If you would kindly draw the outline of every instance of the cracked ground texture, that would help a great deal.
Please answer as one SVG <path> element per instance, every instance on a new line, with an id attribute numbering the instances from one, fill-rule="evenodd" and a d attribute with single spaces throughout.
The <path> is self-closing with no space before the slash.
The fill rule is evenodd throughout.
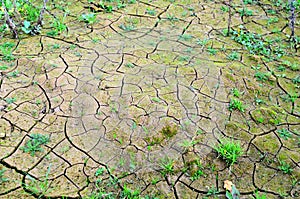
<path id="1" fill-rule="evenodd" d="M 24 35 L 20 40 L 9 39 L 9 35 L 2 38 L 0 43 L 13 42 L 12 54 L 15 59 L 1 61 L 0 78 L 0 170 L 0 198 L 225 198 L 224 180 L 231 180 L 240 192 L 240 198 L 250 198 L 264 195 L 268 198 L 300 198 L 300 119 L 299 89 L 300 85 L 299 66 L 299 46 L 291 47 L 287 37 L 290 33 L 288 22 L 289 13 L 272 1 L 255 1 L 251 4 L 242 3 L 247 1 L 233 1 L 229 4 L 224 1 L 125 1 L 126 7 L 105 14 L 94 2 L 72 0 L 64 2 L 55 0 L 49 3 L 42 34 L 35 36 Z M 214 149 L 226 138 L 240 144 L 244 153 L 234 164 L 228 165 Z M 243 43 L 236 39 L 246 32 L 260 34 L 262 43 L 273 40 L 269 54 L 251 52 Z M 62 16 L 68 10 L 64 22 L 69 29 L 56 37 L 45 34 L 52 24 L 46 20 L 53 16 Z M 37 151 L 30 153 L 25 149 L 36 134 L 49 138 Z M 97 21 L 91 25 L 79 20 L 80 15 L 96 11 Z M 228 20 L 234 33 L 227 37 Z M 243 104 L 240 108 L 231 106 L 234 100 Z M 299 33 L 299 21 L 295 27 L 295 34 Z M 250 9 L 253 14 L 242 14 Z"/>

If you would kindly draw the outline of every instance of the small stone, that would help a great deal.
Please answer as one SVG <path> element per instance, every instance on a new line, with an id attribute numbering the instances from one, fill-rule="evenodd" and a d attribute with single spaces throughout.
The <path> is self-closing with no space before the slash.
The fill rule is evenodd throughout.
<path id="1" fill-rule="evenodd" d="M 7 105 L 1 105 L 0 108 L 0 112 L 5 110 L 7 107 Z"/>

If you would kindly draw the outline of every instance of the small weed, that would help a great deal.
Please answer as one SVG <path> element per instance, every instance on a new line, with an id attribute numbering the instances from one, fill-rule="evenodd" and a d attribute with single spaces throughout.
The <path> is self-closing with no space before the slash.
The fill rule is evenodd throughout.
<path id="1" fill-rule="evenodd" d="M 232 53 L 227 56 L 227 60 L 228 59 L 232 61 L 239 60 L 240 58 L 240 54 L 235 51 L 232 52 Z"/>
<path id="2" fill-rule="evenodd" d="M 184 52 L 191 53 L 193 52 L 193 48 L 188 47 L 188 48 L 185 49 Z"/>
<path id="3" fill-rule="evenodd" d="M 126 31 L 131 31 L 135 29 L 135 26 L 134 25 L 130 23 L 131 24 L 126 23 L 128 24 L 123 24 L 123 23 L 118 26 L 118 27 L 123 30 Z"/>
<path id="4" fill-rule="evenodd" d="M 161 162 L 160 166 L 162 170 L 161 169 L 161 173 L 164 177 L 170 174 L 173 174 L 174 172 L 174 160 L 167 158 L 166 158 Z"/>
<path id="5" fill-rule="evenodd" d="M 23 152 L 28 153 L 32 156 L 33 156 L 37 153 L 35 152 L 41 152 L 44 150 L 40 147 L 43 145 L 47 144 L 49 141 L 49 137 L 44 135 L 38 134 L 31 134 L 30 136 L 30 140 L 27 141 L 24 146 L 20 148 Z"/>
<path id="6" fill-rule="evenodd" d="M 280 129 L 276 131 L 279 135 L 279 136 L 285 140 L 287 140 L 292 137 L 292 133 L 288 130 L 284 128 L 282 129 Z"/>
<path id="7" fill-rule="evenodd" d="M 295 63 L 291 65 L 290 68 L 292 71 L 299 71 L 300 69 L 300 65 L 296 63 Z"/>
<path id="8" fill-rule="evenodd" d="M 124 65 L 128 68 L 134 68 L 135 66 L 133 63 L 129 62 Z"/>
<path id="9" fill-rule="evenodd" d="M 102 9 L 107 13 L 112 13 L 113 11 L 113 5 L 104 4 L 106 3 L 104 1 L 100 1 L 98 5 L 101 9 Z M 106 2 L 112 2 L 114 1 L 110 1 L 106 0 Z M 123 3 L 121 2 L 117 2 L 121 4 Z"/>
<path id="10" fill-rule="evenodd" d="M 298 97 L 298 95 L 296 94 L 283 94 L 285 95 L 281 95 L 280 98 L 285 102 L 290 102 L 294 103 Z"/>
<path id="11" fill-rule="evenodd" d="M 230 102 L 228 109 L 232 112 L 234 110 L 238 110 L 242 112 L 245 112 L 245 107 L 241 101 L 237 99 L 231 99 Z"/>
<path id="12" fill-rule="evenodd" d="M 188 141 L 190 140 L 185 140 L 179 145 L 186 149 L 192 147 L 198 143 L 199 142 L 194 140 Z"/>
<path id="13" fill-rule="evenodd" d="M 96 14 L 94 13 L 89 13 L 87 14 L 82 14 L 79 19 L 81 20 L 79 21 L 82 21 L 88 24 L 94 24 L 96 21 Z"/>
<path id="14" fill-rule="evenodd" d="M 0 70 L 7 70 L 9 67 L 6 65 L 1 65 L 0 68 Z"/>
<path id="15" fill-rule="evenodd" d="M 20 9 L 20 12 L 26 16 L 26 20 L 31 21 L 36 21 L 38 17 L 40 12 L 38 8 L 34 7 L 32 4 L 26 3 L 22 5 L 24 6 L 22 7 L 24 8 Z"/>
<path id="16" fill-rule="evenodd" d="M 259 81 L 264 81 L 262 82 L 269 80 L 269 78 L 271 75 L 271 73 L 269 72 L 264 73 L 259 71 L 257 71 L 254 75 L 255 78 Z"/>
<path id="17" fill-rule="evenodd" d="M 104 168 L 100 168 L 96 170 L 95 175 L 97 177 L 103 174 L 105 170 Z"/>
<path id="18" fill-rule="evenodd" d="M 189 61 L 190 57 L 188 56 L 180 56 L 179 55 L 178 60 L 183 62 L 184 61 Z"/>
<path id="19" fill-rule="evenodd" d="M 266 102 L 263 100 L 257 97 L 255 97 L 255 104 L 257 105 L 261 104 L 265 104 Z"/>
<path id="20" fill-rule="evenodd" d="M 246 8 L 245 8 L 238 10 L 238 11 L 241 17 L 246 16 L 252 16 L 253 15 L 253 11 Z"/>
<path id="21" fill-rule="evenodd" d="M 60 20 L 57 19 L 53 21 L 51 25 L 53 29 L 54 30 L 52 30 L 48 32 L 47 33 L 48 36 L 57 36 L 57 35 L 62 33 L 67 30 L 67 27 L 64 22 L 64 18 Z"/>
<path id="22" fill-rule="evenodd" d="M 275 23 L 276 23 L 280 20 L 279 19 L 278 17 L 270 17 L 268 20 L 267 24 L 269 25 Z"/>
<path id="23" fill-rule="evenodd" d="M 60 47 L 60 45 L 58 44 L 54 44 L 50 46 L 53 48 L 51 49 L 59 49 Z"/>
<path id="24" fill-rule="evenodd" d="M 200 135 L 204 133 L 201 129 L 199 129 L 196 131 L 196 135 Z"/>
<path id="25" fill-rule="evenodd" d="M 44 198 L 45 195 L 51 191 L 50 187 L 49 176 L 51 165 L 52 164 L 50 164 L 47 170 L 45 177 L 42 181 L 37 181 L 28 175 L 29 179 L 31 179 L 31 182 L 29 184 L 25 184 L 25 187 L 35 194 L 39 196 L 38 198 Z"/>
<path id="26" fill-rule="evenodd" d="M 151 184 L 154 185 L 156 184 L 161 180 L 157 177 L 156 177 L 151 180 Z"/>
<path id="27" fill-rule="evenodd" d="M 152 15 L 150 16 L 155 16 L 156 15 L 156 11 L 149 8 L 147 8 L 145 12 L 147 14 Z"/>
<path id="28" fill-rule="evenodd" d="M 233 95 L 234 96 L 238 98 L 242 95 L 241 94 L 240 92 L 237 88 L 233 88 L 232 90 L 231 88 L 231 92 Z"/>
<path id="29" fill-rule="evenodd" d="M 7 78 L 14 78 L 18 77 L 19 73 L 19 72 L 20 71 L 17 70 L 7 73 Z"/>
<path id="30" fill-rule="evenodd" d="M 263 123 L 265 119 L 263 117 L 259 117 L 258 119 L 257 117 L 257 122 L 259 123 Z"/>
<path id="31" fill-rule="evenodd" d="M 10 181 L 9 180 L 8 178 L 4 177 L 4 172 L 5 174 L 6 169 L 1 169 L 0 172 L 0 185 L 3 183 Z"/>
<path id="32" fill-rule="evenodd" d="M 139 190 L 132 190 L 128 188 L 126 184 L 123 186 L 123 189 L 120 195 L 120 198 L 122 198 L 135 199 L 139 198 L 140 192 Z"/>
<path id="33" fill-rule="evenodd" d="M 258 191 L 255 191 L 255 199 L 267 199 L 267 198 L 265 194 L 261 194 L 261 196 Z"/>
<path id="34" fill-rule="evenodd" d="M 5 61 L 9 62 L 15 60 L 15 58 L 12 54 L 12 50 L 15 45 L 15 44 L 10 42 L 6 42 L 0 45 L 0 50 L 3 57 L 2 58 L 3 61 Z"/>
<path id="35" fill-rule="evenodd" d="M 206 195 L 209 196 L 213 196 L 219 193 L 218 189 L 216 187 L 212 186 L 213 187 L 209 188 Z"/>
<path id="36" fill-rule="evenodd" d="M 218 146 L 214 147 L 214 148 L 222 159 L 226 161 L 227 165 L 230 166 L 234 164 L 241 155 L 242 157 L 243 152 L 239 142 L 233 140 L 229 140 L 226 139 L 222 140 L 221 140 Z"/>
<path id="37" fill-rule="evenodd" d="M 296 77 L 292 79 L 293 84 L 300 84 L 300 75 L 296 76 Z"/>
<path id="38" fill-rule="evenodd" d="M 246 6 L 248 4 L 252 5 L 257 3 L 257 0 L 243 0 L 243 2 Z"/>
<path id="39" fill-rule="evenodd" d="M 229 12 L 229 7 L 227 6 L 221 6 L 221 8 L 220 8 L 222 12 Z"/>
<path id="40" fill-rule="evenodd" d="M 207 52 L 211 55 L 217 55 L 215 54 L 219 51 L 211 47 L 209 47 L 208 49 L 207 47 Z"/>
<path id="41" fill-rule="evenodd" d="M 197 180 L 201 177 L 204 176 L 203 166 L 201 165 L 200 160 L 195 161 L 194 163 L 196 166 L 196 171 L 192 172 L 191 177 L 190 175 L 190 180 L 193 181 Z"/>
<path id="42" fill-rule="evenodd" d="M 188 34 L 183 34 L 179 36 L 179 40 L 189 41 L 190 40 L 194 37 L 193 36 Z"/>
<path id="43" fill-rule="evenodd" d="M 126 6 L 126 4 L 121 2 L 118 2 L 117 7 L 119 9 L 125 8 Z"/>
<path id="44" fill-rule="evenodd" d="M 168 20 L 172 22 L 180 20 L 175 16 L 170 14 L 167 14 L 167 20 Z"/>
<path id="45" fill-rule="evenodd" d="M 202 175 L 203 177 L 204 173 L 202 169 L 202 167 L 201 167 L 195 172 L 194 172 L 190 178 L 191 182 L 192 181 L 198 180 Z"/>
<path id="46" fill-rule="evenodd" d="M 281 72 L 285 71 L 286 69 L 286 67 L 282 65 L 279 65 L 277 68 L 278 71 Z"/>
<path id="47" fill-rule="evenodd" d="M 204 39 L 200 40 L 202 39 L 197 39 L 196 43 L 199 45 L 204 46 L 208 43 L 209 39 Z"/>
<path id="48" fill-rule="evenodd" d="M 161 99 L 157 97 L 154 97 L 150 99 L 154 102 L 158 102 L 156 103 L 161 102 Z"/>
<path id="49" fill-rule="evenodd" d="M 289 164 L 284 161 L 280 161 L 279 159 L 279 164 L 281 165 L 277 166 L 279 167 L 277 168 L 285 174 L 291 174 L 293 170 Z"/>
<path id="50" fill-rule="evenodd" d="M 76 51 L 75 53 L 74 51 L 74 55 L 77 57 L 81 57 L 83 55 L 81 53 Z"/>
<path id="51" fill-rule="evenodd" d="M 13 97 L 11 98 L 6 98 L 5 100 L 7 104 L 11 104 L 17 101 L 17 98 Z"/>

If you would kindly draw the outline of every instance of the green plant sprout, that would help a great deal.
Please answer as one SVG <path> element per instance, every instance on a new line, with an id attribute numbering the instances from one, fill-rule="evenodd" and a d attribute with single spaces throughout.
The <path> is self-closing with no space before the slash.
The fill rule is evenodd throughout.
<path id="1" fill-rule="evenodd" d="M 97 177 L 103 174 L 106 169 L 104 168 L 100 168 L 96 170 L 95 175 Z"/>
<path id="2" fill-rule="evenodd" d="M 269 72 L 265 72 L 265 73 L 258 71 L 254 74 L 254 76 L 258 81 L 262 81 L 263 82 L 269 80 L 269 78 L 271 75 L 271 73 Z"/>
<path id="3" fill-rule="evenodd" d="M 89 13 L 87 14 L 82 14 L 79 19 L 84 22 L 88 24 L 94 24 L 96 21 L 96 14 L 94 13 Z"/>
<path id="4" fill-rule="evenodd" d="M 5 174 L 6 169 L 0 169 L 0 185 L 3 183 L 7 182 L 10 180 L 8 178 L 4 177 L 4 172 Z"/>
<path id="5" fill-rule="evenodd" d="M 133 63 L 129 62 L 124 65 L 128 68 L 134 68 L 135 66 Z"/>
<path id="6" fill-rule="evenodd" d="M 41 181 L 37 181 L 34 179 L 29 175 L 27 175 L 30 180 L 30 183 L 26 184 L 24 184 L 26 188 L 33 192 L 34 194 L 38 195 L 38 198 L 44 198 L 45 195 L 51 191 L 50 187 L 49 176 L 51 167 L 51 163 L 48 167 L 47 171 L 45 175 L 45 178 Z"/>
<path id="7" fill-rule="evenodd" d="M 196 159 L 198 160 L 193 163 L 193 165 L 194 163 L 196 167 L 196 171 L 191 172 L 190 180 L 193 181 L 197 180 L 201 177 L 205 175 L 203 169 L 204 169 L 199 159 Z"/>
<path id="8" fill-rule="evenodd" d="M 234 110 L 239 110 L 241 112 L 245 112 L 245 107 L 241 101 L 237 99 L 231 99 L 229 105 L 228 109 L 232 112 Z"/>
<path id="9" fill-rule="evenodd" d="M 226 161 L 227 165 L 230 166 L 237 162 L 238 158 L 242 156 L 243 155 L 243 151 L 241 147 L 239 142 L 232 140 L 224 139 L 219 141 L 221 142 L 215 147 L 214 148 L 218 154 L 222 159 Z"/>
<path id="10" fill-rule="evenodd" d="M 279 167 L 277 168 L 285 174 L 291 174 L 293 170 L 289 164 L 282 160 L 283 161 L 279 160 L 279 164 L 281 165 L 277 166 Z"/>
<path id="11" fill-rule="evenodd" d="M 19 72 L 20 71 L 17 70 L 7 73 L 7 77 L 8 79 L 13 77 L 14 78 L 18 77 L 19 73 Z"/>
<path id="12" fill-rule="evenodd" d="M 5 61 L 9 62 L 15 60 L 15 58 L 12 54 L 12 51 L 15 46 L 15 44 L 10 42 L 6 42 L 0 45 L 0 49 L 2 56 L 2 60 Z"/>
<path id="13" fill-rule="evenodd" d="M 30 140 L 28 140 L 25 144 L 25 145 L 20 148 L 24 153 L 28 153 L 32 156 L 33 156 L 37 153 L 35 152 L 41 152 L 44 150 L 41 147 L 41 146 L 46 144 L 50 141 L 49 136 L 44 135 L 40 134 L 31 134 L 30 136 Z"/>
<path id="14" fill-rule="evenodd" d="M 209 39 L 204 39 L 200 40 L 202 39 L 197 39 L 196 43 L 201 46 L 204 46 L 208 43 Z"/>
<path id="15" fill-rule="evenodd" d="M 147 14 L 152 15 L 150 16 L 155 16 L 156 15 L 156 11 L 152 9 L 148 8 L 147 8 L 145 12 Z"/>
<path id="16" fill-rule="evenodd" d="M 259 193 L 256 189 L 255 194 L 255 198 L 252 199 L 267 199 L 266 194 L 259 194 Z"/>
<path id="17" fill-rule="evenodd" d="M 218 189 L 216 187 L 212 186 L 213 187 L 209 188 L 206 195 L 209 196 L 214 196 L 219 193 Z"/>
<path id="18" fill-rule="evenodd" d="M 246 16 L 252 16 L 253 15 L 253 11 L 246 8 L 245 8 L 238 10 L 238 11 L 241 17 Z"/>
<path id="19" fill-rule="evenodd" d="M 284 128 L 283 129 L 279 129 L 276 131 L 279 135 L 279 137 L 284 138 L 282 139 L 287 140 L 292 137 L 292 133 L 288 130 Z"/>
<path id="20" fill-rule="evenodd" d="M 123 30 L 127 32 L 131 31 L 135 29 L 135 26 L 131 23 L 129 23 L 125 24 L 123 23 L 118 26 L 118 27 Z"/>
<path id="21" fill-rule="evenodd" d="M 211 47 L 209 47 L 208 49 L 207 47 L 207 52 L 211 55 L 217 55 L 215 54 L 219 51 Z"/>
<path id="22" fill-rule="evenodd" d="M 232 52 L 232 53 L 227 56 L 227 60 L 228 59 L 232 61 L 235 61 L 240 59 L 240 54 L 235 51 Z"/>
<path id="23" fill-rule="evenodd" d="M 229 12 L 229 7 L 227 6 L 221 6 L 221 8 L 220 8 L 222 12 Z"/>
<path id="24" fill-rule="evenodd" d="M 11 98 L 6 98 L 5 100 L 7 104 L 11 104 L 17 101 L 17 98 L 13 97 Z"/>
<path id="25" fill-rule="evenodd" d="M 166 159 L 163 159 L 160 165 L 160 166 L 162 170 L 161 171 L 161 175 L 162 173 L 163 177 L 167 177 L 166 176 L 174 173 L 174 160 L 168 158 L 164 158 Z"/>
<path id="26" fill-rule="evenodd" d="M 234 89 L 231 89 L 231 94 L 232 92 L 233 96 L 239 98 L 241 95 L 240 91 L 236 88 L 232 88 Z"/>
<path id="27" fill-rule="evenodd" d="M 179 40 L 189 41 L 190 40 L 193 38 L 192 35 L 188 34 L 183 34 L 179 36 Z"/>
<path id="28" fill-rule="evenodd" d="M 123 187 L 123 189 L 121 193 L 120 198 L 124 198 L 125 199 L 125 198 L 132 199 L 138 199 L 140 194 L 140 191 L 138 190 L 132 190 L 128 188 L 126 184 Z"/>
<path id="29" fill-rule="evenodd" d="M 58 34 L 62 34 L 61 33 L 66 31 L 67 29 L 67 27 L 64 22 L 65 18 L 66 17 L 64 17 L 60 19 L 56 19 L 52 22 L 51 27 L 52 25 L 52 30 L 48 32 L 47 33 L 48 36 L 57 36 Z"/>
<path id="30" fill-rule="evenodd" d="M 10 67 L 6 65 L 5 65 L 1 65 L 0 68 L 0 70 L 6 70 Z"/>

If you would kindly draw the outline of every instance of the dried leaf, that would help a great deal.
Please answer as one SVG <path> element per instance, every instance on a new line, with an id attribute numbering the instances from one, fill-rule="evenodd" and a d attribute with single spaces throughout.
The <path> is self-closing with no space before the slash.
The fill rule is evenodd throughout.
<path id="1" fill-rule="evenodd" d="M 231 192 L 232 191 L 232 187 L 233 183 L 231 181 L 227 180 L 225 180 L 224 183 L 224 189 L 225 189 Z"/>

